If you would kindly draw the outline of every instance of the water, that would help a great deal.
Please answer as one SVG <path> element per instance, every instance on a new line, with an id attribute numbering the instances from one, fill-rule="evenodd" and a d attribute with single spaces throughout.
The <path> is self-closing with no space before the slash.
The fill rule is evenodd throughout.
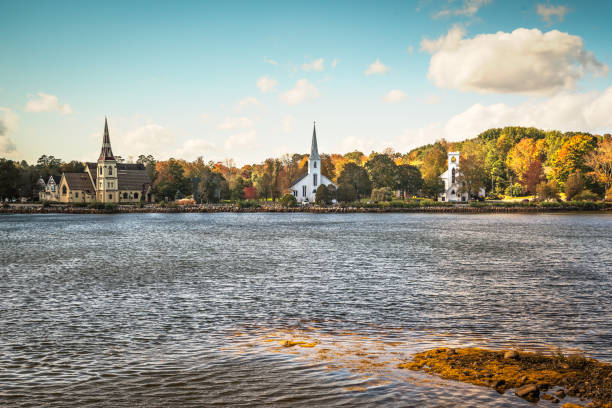
<path id="1" fill-rule="evenodd" d="M 578 352 L 612 363 L 612 218 L 609 214 L 471 215 L 385 214 L 124 214 L 120 215 L 2 215 L 0 221 L 0 406 L 246 406 L 263 405 L 286 406 L 534 406 L 514 396 L 395 368 L 398 362 L 409 358 L 413 352 L 437 346 L 519 347 L 531 350 Z M 314 348 L 281 347 L 278 340 L 303 338 L 320 342 Z"/>

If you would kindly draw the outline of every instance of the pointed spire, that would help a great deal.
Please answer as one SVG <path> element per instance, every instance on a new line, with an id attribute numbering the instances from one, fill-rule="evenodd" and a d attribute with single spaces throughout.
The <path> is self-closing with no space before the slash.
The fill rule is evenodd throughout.
<path id="1" fill-rule="evenodd" d="M 318 148 L 316 134 L 316 122 L 313 122 L 313 131 L 311 149 L 311 153 L 309 157 L 310 160 L 320 160 L 320 157 L 318 152 Z"/>
<path id="2" fill-rule="evenodd" d="M 110 140 L 107 120 L 105 116 L 105 122 L 103 140 L 101 152 L 100 156 L 98 161 L 111 160 L 115 160 L 112 150 Z"/>

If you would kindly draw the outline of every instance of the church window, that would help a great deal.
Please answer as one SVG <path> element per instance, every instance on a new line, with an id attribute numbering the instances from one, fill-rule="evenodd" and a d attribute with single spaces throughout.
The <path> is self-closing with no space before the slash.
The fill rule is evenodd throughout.
<path id="1" fill-rule="evenodd" d="M 67 190 L 66 186 L 63 186 L 62 190 L 62 194 L 65 195 L 67 194 Z"/>
<path id="2" fill-rule="evenodd" d="M 109 166 L 109 175 L 112 175 L 112 166 Z"/>
<path id="3" fill-rule="evenodd" d="M 134 193 L 134 198 L 137 199 L 138 199 L 139 195 L 138 193 Z"/>
<path id="4" fill-rule="evenodd" d="M 75 192 L 75 198 L 78 198 L 79 197 L 79 193 L 77 192 Z"/>
<path id="5" fill-rule="evenodd" d="M 128 198 L 128 195 L 125 191 L 123 194 L 123 198 L 126 199 Z"/>
<path id="6" fill-rule="evenodd" d="M 99 167 L 99 174 L 102 175 L 103 171 L 102 167 Z"/>
<path id="7" fill-rule="evenodd" d="M 114 195 L 110 194 L 108 196 L 110 201 L 111 199 L 112 201 L 113 196 Z"/>
<path id="8" fill-rule="evenodd" d="M 445 197 L 443 196 L 442 195 L 441 201 L 445 201 Z"/>
<path id="9" fill-rule="evenodd" d="M 317 163 L 315 160 L 313 163 L 313 167 L 316 168 L 317 168 Z"/>
<path id="10" fill-rule="evenodd" d="M 451 193 L 453 196 L 455 194 L 455 190 L 452 190 Z"/>
<path id="11" fill-rule="evenodd" d="M 317 177 L 318 175 L 317 174 L 313 174 L 313 186 L 317 186 L 317 180 L 318 182 Z"/>
<path id="12" fill-rule="evenodd" d="M 294 197 L 297 197 L 298 193 L 297 194 L 297 190 L 293 190 L 293 193 Z"/>
<path id="13" fill-rule="evenodd" d="M 461 200 L 464 201 L 466 201 L 466 197 L 464 196 L 462 196 Z"/>
<path id="14" fill-rule="evenodd" d="M 306 197 L 306 192 L 307 188 L 304 184 L 304 186 L 302 186 L 302 193 L 303 197 Z"/>
<path id="15" fill-rule="evenodd" d="M 453 168 L 452 171 L 452 182 L 454 185 L 455 181 L 455 168 Z"/>

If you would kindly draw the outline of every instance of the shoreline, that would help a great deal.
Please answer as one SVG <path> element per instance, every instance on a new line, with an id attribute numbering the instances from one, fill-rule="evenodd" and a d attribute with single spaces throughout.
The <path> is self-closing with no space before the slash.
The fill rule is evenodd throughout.
<path id="1" fill-rule="evenodd" d="M 363 213 L 445 213 L 474 214 L 497 213 L 505 214 L 512 213 L 558 213 L 563 212 L 586 213 L 612 213 L 612 203 L 607 203 L 598 208 L 582 208 L 570 205 L 550 206 L 545 207 L 535 206 L 473 206 L 467 205 L 445 206 L 409 207 L 323 207 L 316 206 L 298 207 L 267 206 L 255 207 L 250 208 L 232 204 L 211 204 L 184 206 L 170 206 L 166 207 L 152 206 L 139 207 L 131 206 L 120 206 L 110 209 L 99 209 L 66 205 L 54 205 L 46 207 L 31 205 L 13 205 L 8 208 L 0 208 L 0 214 L 108 214 L 141 213 L 305 213 L 328 214 Z"/>

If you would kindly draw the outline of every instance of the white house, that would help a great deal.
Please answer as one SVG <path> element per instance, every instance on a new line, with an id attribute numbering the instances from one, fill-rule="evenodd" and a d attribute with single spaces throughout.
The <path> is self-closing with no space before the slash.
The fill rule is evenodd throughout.
<path id="1" fill-rule="evenodd" d="M 460 175 L 459 168 L 460 152 L 448 152 L 448 169 L 440 176 L 444 183 L 444 192 L 439 195 L 439 201 L 451 201 L 455 202 L 459 201 L 466 202 L 469 200 L 469 193 L 459 193 L 460 186 L 456 179 Z M 478 194 L 479 197 L 485 197 L 485 189 L 480 187 Z"/>
<path id="2" fill-rule="evenodd" d="M 316 126 L 313 124 L 313 131 L 311 148 L 311 152 L 308 161 L 308 172 L 297 180 L 291 185 L 291 189 L 298 202 L 315 202 L 316 190 L 321 184 L 327 186 L 331 184 L 335 186 L 328 178 L 321 174 L 321 160 L 318 151 L 316 132 Z"/>

